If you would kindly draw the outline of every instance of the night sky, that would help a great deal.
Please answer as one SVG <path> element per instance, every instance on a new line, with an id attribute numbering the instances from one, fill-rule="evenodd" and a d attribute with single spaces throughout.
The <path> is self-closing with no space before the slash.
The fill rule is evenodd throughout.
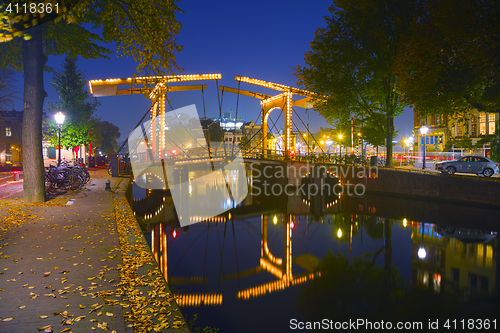
<path id="1" fill-rule="evenodd" d="M 239 75 L 292 86 L 296 86 L 296 79 L 292 73 L 296 65 L 304 65 L 303 55 L 309 50 L 309 42 L 314 39 L 314 31 L 319 27 L 325 27 L 324 15 L 328 15 L 327 7 L 331 4 L 330 0 L 299 1 L 295 0 L 212 1 L 184 0 L 178 4 L 185 13 L 177 16 L 183 26 L 178 37 L 178 44 L 183 46 L 183 50 L 177 54 L 177 64 L 185 70 L 181 74 L 201 74 L 222 73 L 221 85 L 238 88 L 234 76 Z M 149 100 L 140 95 L 132 96 L 114 96 L 97 98 L 101 103 L 96 114 L 119 127 L 122 135 L 118 141 L 124 140 L 150 106 Z M 80 59 L 77 64 L 79 69 L 84 71 L 86 80 L 132 77 L 135 72 L 136 64 L 131 58 L 117 58 L 112 55 L 110 60 L 103 59 L 91 60 Z M 169 97 L 174 109 L 195 103 L 199 114 L 204 117 L 201 91 L 171 93 Z M 240 96 L 237 115 L 247 121 L 256 121 L 260 110 L 259 100 L 250 97 Z M 219 115 L 216 86 L 215 81 L 198 81 L 190 84 L 207 84 L 205 95 L 206 113 L 208 117 L 215 117 Z M 412 111 L 408 110 L 396 119 L 395 124 L 400 138 L 410 136 L 413 125 Z M 311 131 L 319 130 L 320 126 L 325 127 L 329 126 L 324 119 L 312 111 L 305 115 L 305 109 L 295 108 L 305 123 L 309 121 Z M 222 112 L 229 112 L 234 116 L 236 109 L 236 94 L 224 93 Z M 47 101 L 54 102 L 58 101 L 57 94 L 50 84 L 52 74 L 44 73 L 45 86 L 48 96 L 44 104 L 44 110 L 48 106 Z M 17 76 L 18 95 L 20 99 L 15 103 L 16 110 L 22 110 L 22 74 Z M 248 84 L 241 84 L 241 89 L 272 94 L 272 90 Z M 63 56 L 49 58 L 48 64 L 57 70 L 61 68 Z M 275 110 L 270 117 L 276 119 L 279 113 Z M 282 126 L 283 117 L 281 115 L 278 127 Z M 107 44 L 110 49 L 116 49 L 113 44 Z M 299 127 L 300 120 L 294 120 Z"/>

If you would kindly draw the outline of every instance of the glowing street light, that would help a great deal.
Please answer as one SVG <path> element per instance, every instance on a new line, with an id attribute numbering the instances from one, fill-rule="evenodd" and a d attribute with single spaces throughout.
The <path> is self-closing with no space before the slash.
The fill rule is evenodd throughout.
<path id="1" fill-rule="evenodd" d="M 57 112 L 59 113 L 56 113 L 54 117 L 55 117 L 56 124 L 58 125 L 59 133 L 59 144 L 58 148 L 59 152 L 58 163 L 58 167 L 61 163 L 61 128 L 63 124 L 65 119 L 65 115 L 61 112 Z"/>
<path id="2" fill-rule="evenodd" d="M 425 170 L 426 151 L 426 138 L 425 136 L 428 132 L 428 128 L 425 126 L 424 126 L 420 128 L 420 132 L 423 136 L 423 164 L 422 169 Z"/>
<path id="3" fill-rule="evenodd" d="M 342 158 L 341 151 L 341 142 L 340 142 L 342 139 L 343 135 L 341 134 L 338 135 L 339 143 L 339 151 L 340 159 Z"/>
<path id="4" fill-rule="evenodd" d="M 337 232 L 337 237 L 340 238 L 342 237 L 342 230 L 339 228 Z"/>

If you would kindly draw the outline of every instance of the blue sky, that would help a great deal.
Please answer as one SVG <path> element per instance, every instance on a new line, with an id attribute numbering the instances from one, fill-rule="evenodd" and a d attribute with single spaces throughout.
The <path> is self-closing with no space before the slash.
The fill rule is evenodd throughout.
<path id="1" fill-rule="evenodd" d="M 246 76 L 296 87 L 296 79 L 292 73 L 296 65 L 304 65 L 304 53 L 309 50 L 309 42 L 314 39 L 314 31 L 319 27 L 325 26 L 324 16 L 329 14 L 327 9 L 332 0 L 316 0 L 307 2 L 294 0 L 213 1 L 185 0 L 178 4 L 185 13 L 177 17 L 183 26 L 177 40 L 184 48 L 177 56 L 177 64 L 185 70 L 182 74 L 222 73 L 221 85 L 237 88 L 237 82 L 233 80 L 235 75 Z M 151 102 L 141 95 L 103 97 L 97 99 L 102 102 L 97 112 L 102 118 L 118 126 L 122 134 L 120 140 L 125 139 L 149 107 Z M 110 60 L 103 59 L 91 60 L 79 59 L 78 65 L 88 79 L 124 78 L 133 76 L 137 64 L 130 58 L 117 58 L 112 55 Z M 203 108 L 201 92 L 177 92 L 170 95 L 172 106 L 176 108 L 195 103 L 199 114 L 203 117 Z M 259 100 L 250 97 L 240 96 L 237 114 L 247 121 L 256 120 L 260 110 Z M 208 86 L 205 92 L 206 116 L 214 117 L 219 114 L 215 81 L 204 81 Z M 412 110 L 408 110 L 396 119 L 395 124 L 400 137 L 410 136 L 413 125 Z M 328 125 L 325 120 L 313 111 L 306 115 L 304 109 L 297 109 L 304 122 L 309 122 L 312 131 Z M 222 106 L 224 112 L 236 113 L 236 94 L 225 93 Z M 47 101 L 56 102 L 59 98 L 50 84 L 52 76 L 46 72 L 44 77 L 45 89 L 49 95 L 43 107 L 47 108 Z M 242 89 L 272 94 L 274 91 L 247 84 L 241 84 Z M 59 70 L 63 57 L 50 57 L 48 65 Z M 22 97 L 22 76 L 18 75 L 19 96 Z M 16 110 L 22 110 L 22 100 L 15 102 Z M 272 116 L 275 120 L 278 114 L 274 112 Z M 108 45 L 112 50 L 115 45 Z"/>

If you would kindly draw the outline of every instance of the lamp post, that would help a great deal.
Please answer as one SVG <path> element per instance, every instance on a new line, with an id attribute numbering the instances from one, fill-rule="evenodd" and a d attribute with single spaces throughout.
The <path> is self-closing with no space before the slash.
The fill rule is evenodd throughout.
<path id="1" fill-rule="evenodd" d="M 341 142 L 343 135 L 341 134 L 338 135 L 339 141 L 339 151 L 340 161 L 342 157 L 341 152 Z"/>
<path id="2" fill-rule="evenodd" d="M 56 123 L 58 125 L 59 133 L 59 143 L 58 148 L 59 152 L 58 161 L 58 167 L 61 163 L 61 128 L 63 124 L 65 119 L 65 115 L 61 112 L 57 112 L 59 113 L 56 113 L 54 117 L 55 117 Z"/>
<path id="3" fill-rule="evenodd" d="M 425 126 L 424 126 L 420 128 L 420 133 L 422 134 L 423 138 L 423 163 L 422 170 L 425 170 L 426 151 L 426 139 L 425 135 L 427 134 L 428 130 L 429 129 Z"/>

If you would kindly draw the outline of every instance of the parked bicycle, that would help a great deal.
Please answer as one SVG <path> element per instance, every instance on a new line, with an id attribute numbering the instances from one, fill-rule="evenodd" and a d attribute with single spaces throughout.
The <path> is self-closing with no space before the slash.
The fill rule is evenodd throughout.
<path id="1" fill-rule="evenodd" d="M 76 191 L 82 188 L 82 186 L 90 181 L 90 175 L 88 171 L 84 165 L 74 164 L 76 165 L 71 165 L 63 161 L 60 166 L 51 166 L 45 170 L 45 184 L 46 190 L 53 188 L 60 188 L 60 189 Z"/>

